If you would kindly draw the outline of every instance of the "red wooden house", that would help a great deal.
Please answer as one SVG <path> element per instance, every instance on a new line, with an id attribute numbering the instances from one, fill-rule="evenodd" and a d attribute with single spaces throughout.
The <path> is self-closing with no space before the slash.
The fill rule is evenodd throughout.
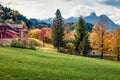
<path id="1" fill-rule="evenodd" d="M 0 39 L 10 39 L 15 37 L 15 36 L 19 37 L 23 37 L 23 34 L 24 26 L 20 24 L 14 24 L 4 23 L 0 23 Z"/>

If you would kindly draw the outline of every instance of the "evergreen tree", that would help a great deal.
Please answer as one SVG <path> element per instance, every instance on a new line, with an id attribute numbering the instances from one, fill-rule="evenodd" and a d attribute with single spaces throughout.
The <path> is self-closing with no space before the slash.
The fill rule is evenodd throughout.
<path id="1" fill-rule="evenodd" d="M 88 37 L 88 33 L 86 29 L 86 24 L 82 17 L 80 17 L 78 23 L 76 24 L 76 28 L 75 41 L 76 51 L 80 51 L 79 52 L 83 54 L 81 55 L 86 55 L 86 54 L 90 48 L 89 45 Z"/>
<path id="2" fill-rule="evenodd" d="M 63 23 L 63 22 L 60 10 L 58 8 L 55 14 L 56 16 L 53 21 L 52 30 L 52 34 L 53 42 L 54 48 L 55 46 L 58 50 L 59 51 L 61 46 L 62 48 L 63 46 L 64 30 Z"/>
<path id="3" fill-rule="evenodd" d="M 87 36 L 83 38 L 83 42 L 82 40 L 79 46 L 79 50 L 83 56 L 86 56 L 87 54 L 90 50 L 90 44 L 88 38 L 88 36 Z"/>

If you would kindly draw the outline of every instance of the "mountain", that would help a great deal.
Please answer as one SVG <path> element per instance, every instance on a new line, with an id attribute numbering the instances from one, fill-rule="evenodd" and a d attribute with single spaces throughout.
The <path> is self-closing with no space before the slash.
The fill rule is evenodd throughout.
<path id="1" fill-rule="evenodd" d="M 87 23 L 89 23 L 93 25 L 95 24 L 98 25 L 98 21 L 104 21 L 108 27 L 108 30 L 112 31 L 115 27 L 119 27 L 120 25 L 115 24 L 108 16 L 103 14 L 99 16 L 98 17 L 94 11 L 93 14 L 92 12 L 89 16 L 85 16 L 84 19 Z M 74 23 L 78 21 L 78 17 L 72 17 L 65 19 L 63 17 L 64 22 L 69 23 Z M 53 18 L 49 18 L 44 20 L 39 20 L 40 23 L 42 21 L 47 23 L 49 24 L 52 24 L 53 20 Z"/>
<path id="2" fill-rule="evenodd" d="M 74 23 L 78 21 L 78 18 L 74 17 L 69 17 L 71 18 L 66 18 L 68 19 L 63 18 L 63 21 L 67 23 Z M 52 24 L 53 20 L 53 18 L 49 18 L 47 19 L 42 19 L 44 20 L 37 19 L 39 23 L 40 22 L 44 22 L 50 24 Z"/>
<path id="3" fill-rule="evenodd" d="M 97 23 L 95 22 L 98 21 L 98 15 L 97 17 L 96 13 L 92 13 L 88 16 L 84 17 L 84 20 L 89 23 L 93 24 Z"/>
<path id="4" fill-rule="evenodd" d="M 38 20 L 34 18 L 33 18 L 28 19 L 32 22 L 32 28 L 41 28 L 46 27 L 50 27 L 51 25 L 48 18 L 48 20 Z M 51 20 L 51 22 L 52 22 L 52 21 Z M 46 22 L 47 22 L 47 23 L 46 24 Z"/>
<path id="5" fill-rule="evenodd" d="M 74 23 L 78 21 L 78 18 L 74 17 L 69 17 L 71 18 L 63 19 L 66 23 Z"/>
<path id="6" fill-rule="evenodd" d="M 95 24 L 99 26 L 99 22 L 97 21 L 101 21 L 105 22 L 108 27 L 108 30 L 112 31 L 115 27 L 119 27 L 119 25 L 115 24 L 108 16 L 103 14 L 104 15 L 97 16 L 96 13 L 91 13 L 90 16 L 89 16 L 84 17 L 84 20 L 88 23 Z"/>
<path id="7" fill-rule="evenodd" d="M 50 24 L 53 22 L 53 18 L 50 18 L 41 20 L 40 19 L 37 21 L 41 22 L 44 22 Z"/>

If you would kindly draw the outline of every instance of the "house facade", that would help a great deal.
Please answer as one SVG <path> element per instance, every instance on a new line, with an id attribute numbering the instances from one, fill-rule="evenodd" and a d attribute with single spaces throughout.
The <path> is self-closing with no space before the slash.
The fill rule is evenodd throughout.
<path id="1" fill-rule="evenodd" d="M 22 24 L 16 24 L 4 23 L 0 23 L 0 39 L 10 39 L 16 37 L 21 37 L 19 38 L 23 37 L 23 33 L 24 27 Z"/>

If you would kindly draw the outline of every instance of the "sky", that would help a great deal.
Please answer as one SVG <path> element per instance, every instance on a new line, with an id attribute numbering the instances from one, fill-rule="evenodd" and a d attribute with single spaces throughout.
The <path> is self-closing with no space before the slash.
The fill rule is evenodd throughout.
<path id="1" fill-rule="evenodd" d="M 46 19 L 52 17 L 56 16 L 55 15 L 56 10 L 59 9 L 60 9 L 61 12 L 63 17 L 66 18 L 70 17 L 71 16 L 77 17 L 82 16 L 86 16 L 90 15 L 93 11 L 94 12 L 98 15 L 105 14 L 111 18 L 116 24 L 120 24 L 120 0 L 0 0 L 0 4 L 2 4 L 3 5 L 19 11 L 22 14 L 28 18 L 29 18 Z"/>

